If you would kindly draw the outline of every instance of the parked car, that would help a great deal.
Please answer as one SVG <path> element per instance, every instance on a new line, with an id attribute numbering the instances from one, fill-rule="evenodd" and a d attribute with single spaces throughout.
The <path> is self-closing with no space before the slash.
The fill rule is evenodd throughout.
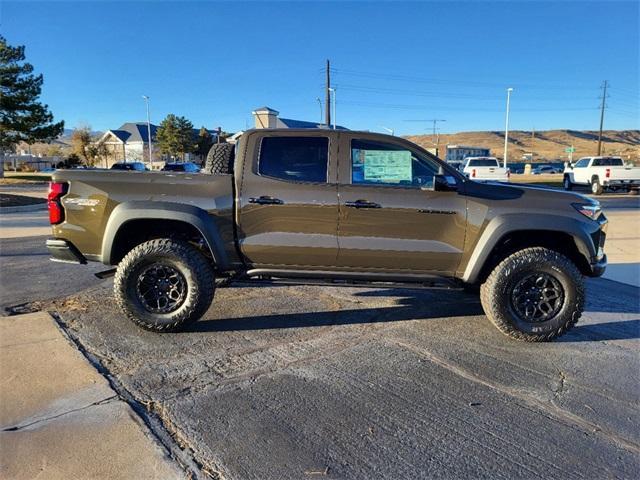
<path id="1" fill-rule="evenodd" d="M 113 164 L 110 168 L 112 170 L 117 170 L 138 171 L 147 171 L 146 166 L 141 162 L 122 162 Z"/>
<path id="2" fill-rule="evenodd" d="M 563 172 L 563 169 L 549 165 L 541 165 L 543 166 L 539 166 L 532 169 L 531 173 L 535 175 L 548 174 L 558 174 Z"/>
<path id="3" fill-rule="evenodd" d="M 629 190 L 640 187 L 640 167 L 629 166 L 625 165 L 623 159 L 618 157 L 595 156 L 597 157 L 586 157 L 579 159 L 574 165 L 568 165 L 564 171 L 563 186 L 565 190 L 572 190 L 574 186 L 590 186 L 592 194 L 599 195 L 607 190 Z"/>
<path id="4" fill-rule="evenodd" d="M 509 182 L 510 178 L 510 173 L 508 169 L 501 167 L 497 158 L 493 157 L 467 157 L 465 160 L 465 165 L 462 172 L 469 178 L 476 181 L 494 181 Z"/>
<path id="5" fill-rule="evenodd" d="M 55 171 L 55 168 L 51 167 L 47 167 L 40 170 L 40 173 L 51 173 Z"/>
<path id="6" fill-rule="evenodd" d="M 238 145 L 215 144 L 209 155 L 210 174 L 165 176 L 152 173 L 124 176 L 109 172 L 58 171 L 53 174 L 48 203 L 53 235 L 46 245 L 55 260 L 79 263 L 97 261 L 112 267 L 101 275 L 115 274 L 114 297 L 125 315 L 140 327 L 157 332 L 176 330 L 200 318 L 211 306 L 217 279 L 262 283 L 316 283 L 341 285 L 458 287 L 480 285 L 481 301 L 488 318 L 505 334 L 524 341 L 549 341 L 570 329 L 581 315 L 585 301 L 584 276 L 602 275 L 607 261 L 603 250 L 607 220 L 596 201 L 574 193 L 536 187 L 474 182 L 422 148 L 402 138 L 368 132 L 330 130 L 262 129 L 243 132 Z"/>
<path id="7" fill-rule="evenodd" d="M 162 169 L 162 171 L 180 172 L 191 173 L 200 173 L 200 168 L 196 164 L 189 162 L 182 163 L 166 163 Z"/>

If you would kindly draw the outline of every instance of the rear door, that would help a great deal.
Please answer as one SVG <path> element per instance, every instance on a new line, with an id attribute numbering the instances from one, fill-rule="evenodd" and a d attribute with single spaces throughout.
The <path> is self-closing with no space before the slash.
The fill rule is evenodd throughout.
<path id="1" fill-rule="evenodd" d="M 311 131 L 257 132 L 248 135 L 241 184 L 237 195 L 238 215 L 237 219 L 239 244 L 246 261 L 256 267 L 317 268 L 335 265 L 338 249 L 337 232 L 338 199 L 336 179 L 336 135 L 328 131 Z"/>
<path id="2" fill-rule="evenodd" d="M 340 208 L 338 235 L 339 251 L 338 266 L 355 270 L 371 270 L 392 273 L 437 273 L 451 276 L 459 264 L 464 247 L 466 216 L 466 199 L 455 192 L 436 192 L 428 189 L 433 183 L 433 176 L 438 173 L 440 167 L 436 160 L 403 140 L 363 134 L 341 133 L 339 163 L 339 186 Z"/>

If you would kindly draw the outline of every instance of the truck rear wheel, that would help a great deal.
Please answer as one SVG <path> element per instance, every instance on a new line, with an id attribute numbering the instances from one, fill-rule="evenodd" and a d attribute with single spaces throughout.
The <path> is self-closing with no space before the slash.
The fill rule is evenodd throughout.
<path id="1" fill-rule="evenodd" d="M 481 288 L 481 303 L 488 318 L 503 333 L 511 337 L 522 341 L 535 342 L 549 341 L 562 335 L 576 324 L 584 309 L 584 285 L 582 275 L 574 264 L 564 255 L 542 247 L 534 247 L 515 252 L 497 265 Z"/>
<path id="2" fill-rule="evenodd" d="M 600 182 L 598 177 L 594 177 L 591 182 L 591 190 L 593 194 L 597 195 L 601 195 L 603 192 L 603 188 Z"/>
<path id="3" fill-rule="evenodd" d="M 213 269 L 208 259 L 192 245 L 186 242 L 169 239 L 156 239 L 142 243 L 129 252 L 118 266 L 114 281 L 114 291 L 117 303 L 128 318 L 142 328 L 157 332 L 175 331 L 200 318 L 210 306 L 214 296 L 215 284 Z"/>

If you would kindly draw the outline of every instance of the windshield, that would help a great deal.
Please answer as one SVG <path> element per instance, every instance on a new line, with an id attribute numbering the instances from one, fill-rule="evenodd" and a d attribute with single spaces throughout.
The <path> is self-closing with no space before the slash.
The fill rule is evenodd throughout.
<path id="1" fill-rule="evenodd" d="M 490 159 L 486 158 L 488 159 L 475 159 L 469 160 L 468 165 L 468 166 L 477 167 L 495 167 L 499 166 L 498 161 L 495 159 Z"/>

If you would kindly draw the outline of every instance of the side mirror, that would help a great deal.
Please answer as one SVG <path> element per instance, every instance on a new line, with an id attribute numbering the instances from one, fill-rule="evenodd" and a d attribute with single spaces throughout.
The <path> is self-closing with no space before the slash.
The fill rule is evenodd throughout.
<path id="1" fill-rule="evenodd" d="M 449 175 L 436 174 L 433 178 L 433 184 L 427 187 L 423 187 L 423 190 L 444 192 L 445 191 L 457 191 L 457 182 L 453 176 Z"/>

